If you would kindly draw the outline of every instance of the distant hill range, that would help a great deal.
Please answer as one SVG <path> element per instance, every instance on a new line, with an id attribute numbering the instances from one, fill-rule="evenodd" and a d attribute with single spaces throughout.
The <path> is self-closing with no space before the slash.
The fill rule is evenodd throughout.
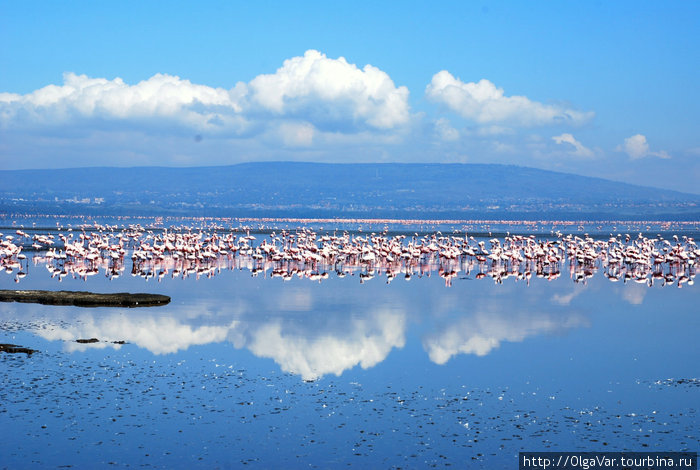
<path id="1" fill-rule="evenodd" d="M 339 164 L 264 162 L 218 167 L 176 168 L 165 167 L 91 168 L 48 170 L 0 170 L 0 213 L 45 213 L 103 215 L 163 215 L 239 217 L 331 217 L 473 219 L 479 218 L 532 219 L 700 220 L 700 195 L 683 193 L 531 168 L 490 164 Z"/>

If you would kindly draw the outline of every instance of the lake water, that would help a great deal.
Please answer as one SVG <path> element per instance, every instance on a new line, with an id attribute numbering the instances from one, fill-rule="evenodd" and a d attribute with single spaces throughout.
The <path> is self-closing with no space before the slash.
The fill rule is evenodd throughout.
<path id="1" fill-rule="evenodd" d="M 700 347 L 700 293 L 691 268 L 689 283 L 612 281 L 597 264 L 592 275 L 577 277 L 565 261 L 558 276 L 476 276 L 484 269 L 458 260 L 453 276 L 440 276 L 440 262 L 389 278 L 379 270 L 368 276 L 368 269 L 325 270 L 322 278 L 295 273 L 286 280 L 246 256 L 230 254 L 208 271 L 133 273 L 129 256 L 118 276 L 103 267 L 83 278 L 73 270 L 62 276 L 47 270 L 46 249 L 27 250 L 20 280 L 15 272 L 0 272 L 0 289 L 37 289 L 159 293 L 173 298 L 169 305 L 145 308 L 88 308 L 0 302 L 0 341 L 33 349 L 33 354 L 0 352 L 0 419 L 3 429 L 1 468 L 88 467 L 223 468 L 244 466 L 267 468 L 401 467 L 516 468 L 518 451 L 697 451 L 700 437 Z M 255 247 L 270 234 L 252 231 Z M 474 240 L 488 242 L 490 234 L 480 233 Z M 75 340 L 93 338 L 98 342 L 81 344 Z M 538 234 L 538 239 L 557 238 L 549 234 Z"/>

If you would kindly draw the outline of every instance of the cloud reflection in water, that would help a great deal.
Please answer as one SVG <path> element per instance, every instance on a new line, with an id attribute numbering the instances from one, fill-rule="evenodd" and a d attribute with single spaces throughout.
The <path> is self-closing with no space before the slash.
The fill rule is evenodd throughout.
<path id="1" fill-rule="evenodd" d="M 550 333 L 588 325 L 587 320 L 579 315 L 571 314 L 564 316 L 541 313 L 533 313 L 519 312 L 515 314 L 498 311 L 479 311 L 458 319 L 444 327 L 439 331 L 428 334 L 423 341 L 424 347 L 432 361 L 438 364 L 445 364 L 449 359 L 458 354 L 472 354 L 483 356 L 490 353 L 493 349 L 498 348 L 503 341 L 514 342 L 519 342 L 529 337 L 541 334 Z"/>
<path id="2" fill-rule="evenodd" d="M 339 375 L 357 366 L 370 369 L 385 360 L 392 350 L 405 347 L 408 328 L 420 327 L 423 347 L 432 363 L 444 364 L 458 354 L 487 355 L 504 342 L 519 342 L 529 338 L 588 325 L 588 319 L 557 299 L 566 295 L 570 285 L 566 281 L 543 284 L 537 288 L 515 285 L 493 285 L 484 289 L 482 283 L 463 281 L 458 289 L 444 289 L 440 279 L 423 279 L 416 283 L 387 286 L 380 284 L 362 286 L 341 281 L 308 286 L 304 281 L 285 283 L 251 278 L 240 272 L 231 272 L 237 287 L 228 291 L 201 291 L 195 282 L 177 285 L 183 301 L 154 309 L 85 309 L 66 307 L 47 309 L 24 305 L 2 309 L 0 316 L 9 321 L 24 317 L 17 312 L 35 312 L 30 329 L 48 341 L 64 341 L 67 352 L 83 350 L 90 347 L 121 347 L 111 341 L 125 341 L 156 354 L 168 354 L 186 350 L 191 346 L 229 341 L 236 349 L 246 349 L 259 358 L 270 358 L 284 371 L 312 380 L 330 374 Z M 100 343 L 80 344 L 74 341 L 81 338 L 98 338 Z"/>
<path id="3" fill-rule="evenodd" d="M 363 368 L 370 368 L 383 361 L 394 347 L 399 348 L 403 347 L 405 342 L 406 316 L 402 311 L 379 310 L 370 312 L 363 318 L 351 317 L 342 330 L 313 331 L 286 327 L 284 322 L 277 319 L 264 324 L 233 331 L 233 343 L 238 348 L 246 347 L 258 357 L 272 358 L 284 371 L 300 375 L 305 380 L 312 380 L 329 373 L 339 375 L 359 364 Z"/>

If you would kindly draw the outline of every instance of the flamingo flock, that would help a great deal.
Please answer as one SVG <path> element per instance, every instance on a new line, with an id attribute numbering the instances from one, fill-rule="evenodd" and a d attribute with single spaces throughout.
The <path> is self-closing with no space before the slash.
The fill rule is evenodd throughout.
<path id="1" fill-rule="evenodd" d="M 700 252 L 693 238 L 673 236 L 669 241 L 658 235 L 653 238 L 618 234 L 607 239 L 594 239 L 588 235 L 578 236 L 557 232 L 553 237 L 542 240 L 533 235 L 508 235 L 503 238 L 484 239 L 467 235 L 444 235 L 438 232 L 421 236 L 417 233 L 389 236 L 388 232 L 378 233 L 319 232 L 306 228 L 253 235 L 250 228 L 227 230 L 222 228 L 196 229 L 188 227 L 152 230 L 134 224 L 124 228 L 97 224 L 76 229 L 58 227 L 56 231 L 31 235 L 21 230 L 9 235 L 0 234 L 0 269 L 19 282 L 28 274 L 29 260 L 26 253 L 33 253 L 31 262 L 36 266 L 44 265 L 51 277 L 61 281 L 67 276 L 83 280 L 101 273 L 113 281 L 126 273 L 146 279 L 213 277 L 225 269 L 247 269 L 252 275 L 289 280 L 298 277 L 320 282 L 333 274 L 339 278 L 357 275 L 361 283 L 380 277 L 390 284 L 396 277 L 408 280 L 437 273 L 449 287 L 456 277 L 480 279 L 488 278 L 499 284 L 510 278 L 529 284 L 533 277 L 551 280 L 559 278 L 565 270 L 573 281 L 583 283 L 600 271 L 612 282 L 623 281 L 649 285 L 693 285 Z"/>

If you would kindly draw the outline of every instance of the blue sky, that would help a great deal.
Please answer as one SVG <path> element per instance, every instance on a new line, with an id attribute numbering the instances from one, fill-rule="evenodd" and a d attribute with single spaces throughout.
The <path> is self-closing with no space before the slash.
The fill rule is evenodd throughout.
<path id="1" fill-rule="evenodd" d="M 201 2 L 12 2 L 0 0 L 0 169 L 155 165 L 176 166 L 221 165 L 246 161 L 287 160 L 331 162 L 493 162 L 536 167 L 700 193 L 700 51 L 700 2 L 441 2 L 436 6 L 421 2 Z"/>

